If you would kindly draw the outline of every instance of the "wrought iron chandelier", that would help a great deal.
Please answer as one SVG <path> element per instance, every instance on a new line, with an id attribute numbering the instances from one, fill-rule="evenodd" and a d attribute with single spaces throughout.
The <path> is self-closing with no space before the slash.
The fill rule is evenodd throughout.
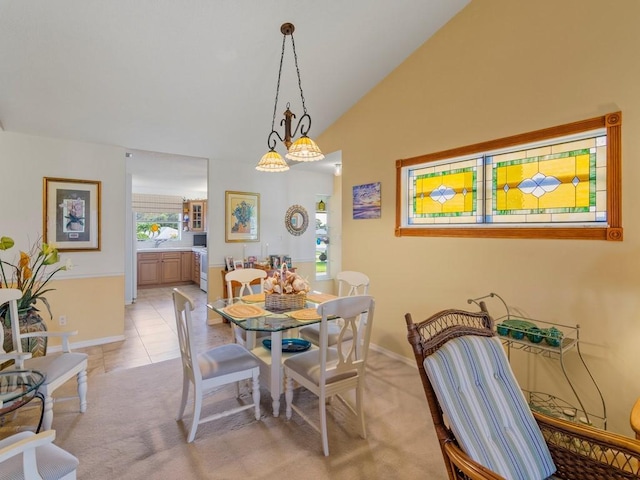
<path id="1" fill-rule="evenodd" d="M 272 122 L 272 128 L 267 140 L 269 150 L 261 159 L 255 169 L 266 172 L 283 172 L 289 169 L 288 164 L 275 149 L 277 144 L 275 136 L 285 145 L 288 151 L 285 157 L 290 160 L 301 162 L 308 162 L 322 160 L 324 156 L 315 142 L 307 136 L 311 126 L 311 118 L 307 111 L 301 83 L 300 74 L 293 33 L 295 29 L 294 25 L 290 23 L 285 23 L 279 28 L 283 35 L 282 48 Z M 290 35 L 303 110 L 303 114 L 292 132 L 292 121 L 296 116 L 290 109 L 289 102 L 279 125 L 284 125 L 284 139 L 275 129 L 275 121 L 286 40 Z M 300 130 L 300 138 L 292 142 L 292 141 Z"/>

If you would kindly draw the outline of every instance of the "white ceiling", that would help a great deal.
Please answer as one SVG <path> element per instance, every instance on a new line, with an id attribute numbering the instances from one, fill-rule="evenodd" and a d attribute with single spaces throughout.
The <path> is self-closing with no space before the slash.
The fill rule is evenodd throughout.
<path id="1" fill-rule="evenodd" d="M 280 24 L 291 21 L 297 28 L 294 35 L 307 110 L 313 121 L 310 136 L 316 138 L 471 0 L 31 0 L 0 0 L 0 122 L 6 131 L 123 146 L 128 149 L 255 164 L 267 149 L 267 137 L 270 131 L 282 41 Z M 290 41 L 287 41 L 276 120 L 276 129 L 288 101 L 299 119 L 302 109 Z M 137 155 L 154 161 L 155 155 Z M 336 161 L 326 160 L 329 171 Z"/>

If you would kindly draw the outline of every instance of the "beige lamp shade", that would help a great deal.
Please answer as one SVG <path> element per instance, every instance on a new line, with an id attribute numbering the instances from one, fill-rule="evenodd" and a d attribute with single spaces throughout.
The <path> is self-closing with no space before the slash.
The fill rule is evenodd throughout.
<path id="1" fill-rule="evenodd" d="M 311 139 L 305 135 L 296 140 L 289 148 L 288 153 L 284 156 L 288 159 L 301 162 L 308 162 L 322 160 L 324 157 L 317 144 Z"/>
<path id="2" fill-rule="evenodd" d="M 283 172 L 289 170 L 289 167 L 286 162 L 279 153 L 274 150 L 269 150 L 261 159 L 256 167 L 255 166 L 256 170 L 266 172 Z"/>

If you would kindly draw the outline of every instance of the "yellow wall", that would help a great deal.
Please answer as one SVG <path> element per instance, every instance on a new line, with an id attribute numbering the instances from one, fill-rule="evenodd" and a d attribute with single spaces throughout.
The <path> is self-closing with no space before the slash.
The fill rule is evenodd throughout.
<path id="1" fill-rule="evenodd" d="M 325 151 L 342 150 L 343 220 L 342 269 L 363 271 L 370 276 L 377 304 L 372 342 L 398 354 L 411 358 L 403 315 L 410 311 L 417 321 L 448 307 L 467 308 L 466 299 L 494 291 L 532 317 L 581 326 L 582 352 L 605 396 L 610 430 L 631 434 L 628 423 L 629 410 L 640 393 L 639 261 L 640 239 L 636 212 L 640 206 L 636 185 L 640 179 L 640 147 L 636 139 L 640 126 L 640 55 L 639 2 L 635 0 L 541 0 L 533 2 L 506 0 L 475 0 L 317 139 Z M 444 238 L 395 238 L 395 160 L 594 117 L 621 109 L 623 117 L 623 242 Z M 574 400 L 555 363 L 516 358 L 517 376 L 530 388 L 559 393 L 562 398 Z M 352 221 L 351 186 L 382 181 L 382 219 Z M 577 374 L 577 389 L 589 408 L 598 414 L 598 396 L 582 374 Z M 576 354 L 567 355 L 568 370 L 579 372 Z"/>
<path id="2" fill-rule="evenodd" d="M 53 291 L 46 294 L 52 309 L 53 320 L 50 320 L 47 310 L 41 304 L 37 305 L 41 312 L 41 316 L 45 319 L 49 330 L 56 331 L 78 331 L 78 335 L 71 337 L 69 341 L 80 346 L 88 344 L 102 343 L 123 339 L 124 325 L 124 303 L 121 299 L 124 291 L 124 275 L 119 276 L 51 281 Z M 64 327 L 57 324 L 61 315 L 67 316 L 67 323 Z M 51 347 L 61 344 L 55 339 L 50 342 Z"/>

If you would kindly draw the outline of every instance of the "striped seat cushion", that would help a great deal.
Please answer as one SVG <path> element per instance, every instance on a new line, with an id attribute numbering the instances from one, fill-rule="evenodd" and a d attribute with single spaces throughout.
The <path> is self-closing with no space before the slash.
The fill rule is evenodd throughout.
<path id="1" fill-rule="evenodd" d="M 448 417 L 451 429 L 455 435 L 461 448 L 475 461 L 510 480 L 541 480 L 550 477 L 556 470 L 546 444 L 512 372 L 500 340 L 495 337 L 464 336 L 451 340 L 424 361 L 424 367 L 432 384 L 444 414 Z"/>
<path id="2" fill-rule="evenodd" d="M 41 477 L 45 480 L 67 478 L 75 478 L 75 472 L 79 464 L 78 459 L 73 455 L 57 446 L 52 443 L 48 443 L 36 448 L 36 457 L 37 469 Z M 18 454 L 2 462 L 0 466 L 0 480 L 24 480 L 23 459 L 23 454 Z M 15 443 L 35 435 L 33 432 L 29 431 L 20 432 L 0 441 L 0 449 L 8 447 Z M 64 477 L 70 475 L 73 471 L 74 476 Z"/>

